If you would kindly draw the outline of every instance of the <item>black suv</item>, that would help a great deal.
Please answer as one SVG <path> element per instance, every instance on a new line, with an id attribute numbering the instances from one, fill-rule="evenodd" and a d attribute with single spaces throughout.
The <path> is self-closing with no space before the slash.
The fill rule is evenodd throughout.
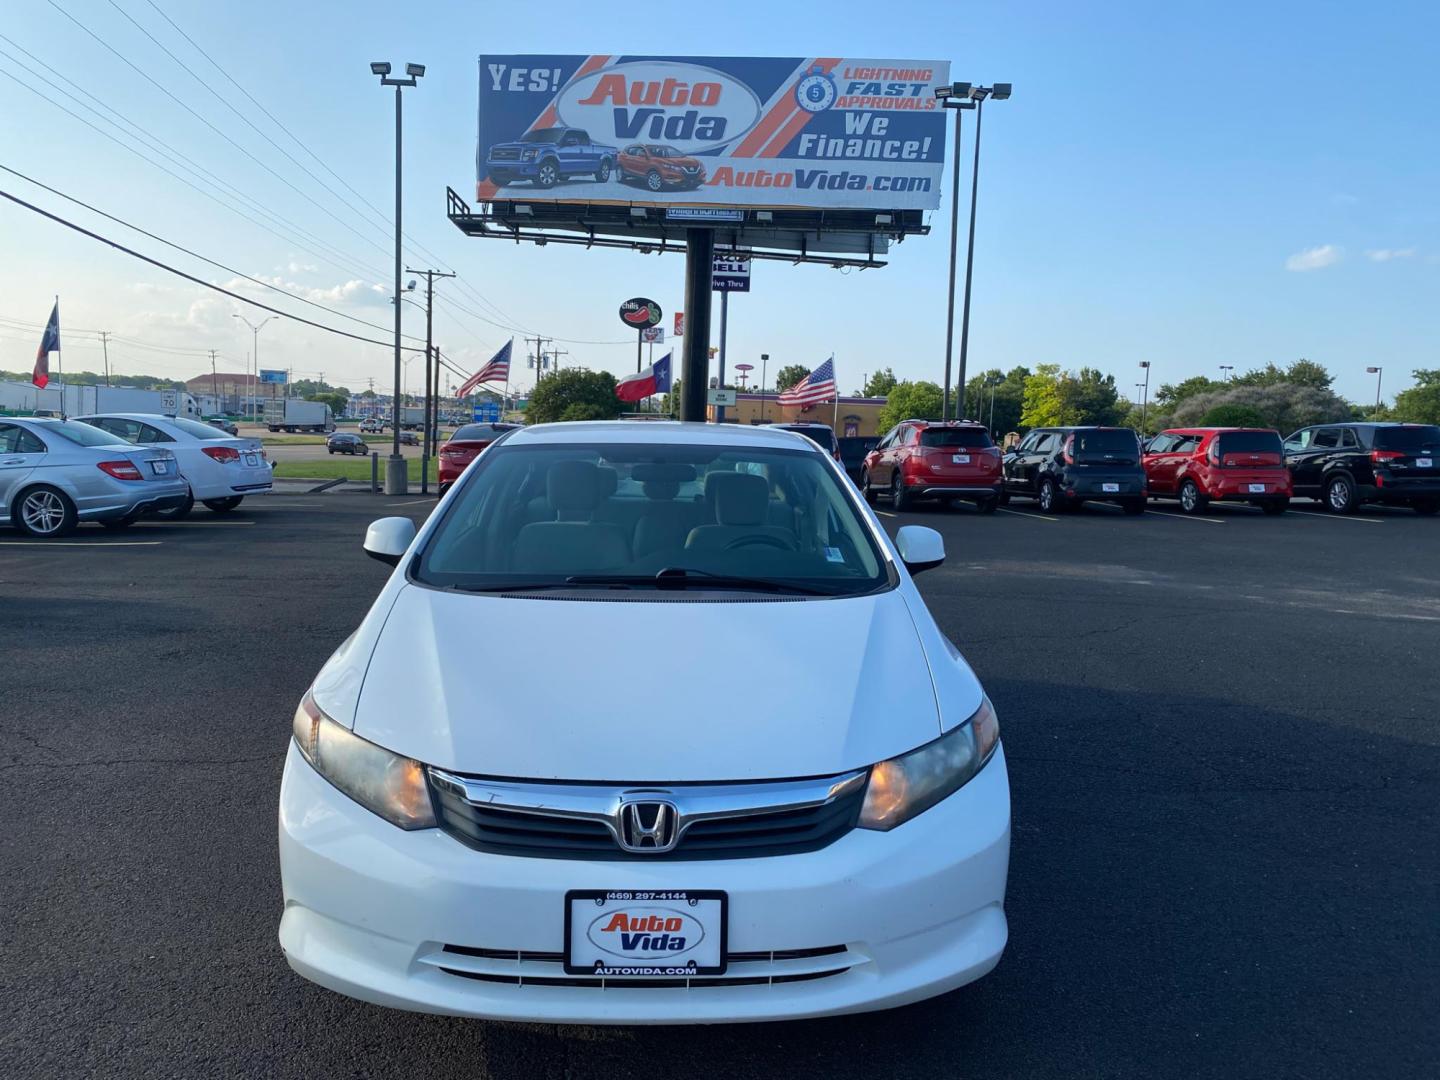
<path id="1" fill-rule="evenodd" d="M 1142 514 L 1146 507 L 1147 490 L 1138 437 L 1132 429 L 1105 427 L 1046 427 L 1030 431 L 1012 454 L 1007 455 L 1003 463 L 1004 500 L 1019 496 L 1037 499 L 1043 512 L 1074 510 L 1088 500 L 1112 502 L 1121 505 L 1128 514 Z"/>
<path id="2" fill-rule="evenodd" d="M 1305 428 L 1292 434 L 1284 442 L 1285 462 L 1291 473 L 1294 494 L 1319 500 L 1332 512 L 1349 515 L 1365 502 L 1412 506 L 1419 514 L 1434 515 L 1440 508 L 1440 426 L 1392 423 L 1340 423 Z"/>

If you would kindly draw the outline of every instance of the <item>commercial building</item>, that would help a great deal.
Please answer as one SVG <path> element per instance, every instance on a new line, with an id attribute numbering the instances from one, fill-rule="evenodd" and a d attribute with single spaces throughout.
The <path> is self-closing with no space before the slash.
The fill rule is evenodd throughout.
<path id="1" fill-rule="evenodd" d="M 879 417 L 886 404 L 885 397 L 840 397 L 838 403 L 829 402 L 807 407 L 781 406 L 775 394 L 738 393 L 736 405 L 725 408 L 725 421 L 751 425 L 780 422 L 793 423 L 823 423 L 832 426 L 839 437 L 875 436 L 884 434 L 879 428 Z M 715 420 L 715 409 L 712 405 L 708 410 L 708 419 Z"/>

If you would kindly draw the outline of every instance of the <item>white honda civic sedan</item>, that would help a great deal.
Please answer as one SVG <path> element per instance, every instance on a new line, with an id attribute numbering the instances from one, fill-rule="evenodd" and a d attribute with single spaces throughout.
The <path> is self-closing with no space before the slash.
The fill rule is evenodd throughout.
<path id="1" fill-rule="evenodd" d="M 297 708 L 279 802 L 279 845 L 285 901 L 278 938 L 291 968 L 321 985 L 369 1002 L 425 1012 L 528 1021 L 637 1024 L 779 1020 L 893 1007 L 945 992 L 989 973 L 1003 953 L 1010 830 L 1009 784 L 994 709 L 962 656 L 937 628 L 911 578 L 945 558 L 938 533 L 910 525 L 892 543 L 838 466 L 812 443 L 784 430 L 682 424 L 578 423 L 522 428 L 501 436 L 467 470 L 417 534 L 409 518 L 384 518 L 369 526 L 364 549 L 396 568 L 366 617 L 323 667 Z"/>

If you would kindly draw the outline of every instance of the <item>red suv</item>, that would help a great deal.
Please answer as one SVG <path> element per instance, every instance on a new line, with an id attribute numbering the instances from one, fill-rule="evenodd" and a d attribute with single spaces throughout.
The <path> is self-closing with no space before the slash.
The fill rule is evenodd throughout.
<path id="1" fill-rule="evenodd" d="M 698 159 L 668 145 L 636 144 L 624 147 L 616 158 L 621 181 L 640 180 L 651 192 L 658 192 L 667 187 L 698 188 L 705 180 L 705 169 Z"/>
<path id="2" fill-rule="evenodd" d="M 1151 497 L 1176 498 L 1185 514 L 1202 514 L 1212 500 L 1247 502 L 1261 507 L 1267 514 L 1281 514 L 1287 509 L 1292 493 L 1291 475 L 1284 462 L 1284 450 L 1279 434 L 1274 430 L 1230 428 L 1190 428 L 1165 430 L 1149 442 L 1143 454 L 1143 464 Z"/>
<path id="3" fill-rule="evenodd" d="M 457 429 L 438 453 L 439 464 L 438 471 L 439 492 L 442 496 L 460 476 L 475 457 L 501 435 L 517 426 L 513 424 L 497 423 L 475 423 L 465 425 Z"/>
<path id="4" fill-rule="evenodd" d="M 936 498 L 948 506 L 957 500 L 972 500 L 983 513 L 996 510 L 1002 490 L 1001 453 L 982 424 L 965 421 L 906 420 L 891 430 L 865 459 L 859 482 L 867 500 L 873 500 L 877 492 L 887 492 L 896 511 L 907 510 L 916 499 Z"/>

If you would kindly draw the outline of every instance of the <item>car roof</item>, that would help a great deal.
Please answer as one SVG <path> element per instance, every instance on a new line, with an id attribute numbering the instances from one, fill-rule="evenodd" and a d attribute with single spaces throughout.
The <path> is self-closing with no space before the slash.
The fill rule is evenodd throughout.
<path id="1" fill-rule="evenodd" d="M 1160 434 L 1199 434 L 1237 432 L 1243 432 L 1278 433 L 1277 429 L 1261 427 L 1173 427 L 1164 429 Z"/>
<path id="2" fill-rule="evenodd" d="M 158 421 L 164 422 L 173 421 L 177 417 L 161 414 L 132 413 L 126 412 L 98 411 L 86 413 L 75 419 L 83 419 L 83 416 L 102 417 L 109 417 L 149 422 Z"/>
<path id="3" fill-rule="evenodd" d="M 922 425 L 929 427 L 986 427 L 981 421 L 966 419 L 950 419 L 946 420 L 917 418 L 912 418 L 901 422 Z"/>
<path id="4" fill-rule="evenodd" d="M 796 421 L 794 422 L 772 422 L 756 426 L 776 428 L 791 430 L 799 428 L 824 428 L 828 430 L 833 430 L 830 425 L 814 421 Z"/>
<path id="5" fill-rule="evenodd" d="M 586 443 L 669 444 L 724 446 L 751 446 L 793 450 L 800 435 L 773 427 L 674 421 L 656 421 L 640 424 L 623 421 L 585 421 L 533 425 L 515 429 L 507 438 L 507 445 L 557 445 Z M 802 439 L 806 448 L 819 451 L 813 444 Z"/>

